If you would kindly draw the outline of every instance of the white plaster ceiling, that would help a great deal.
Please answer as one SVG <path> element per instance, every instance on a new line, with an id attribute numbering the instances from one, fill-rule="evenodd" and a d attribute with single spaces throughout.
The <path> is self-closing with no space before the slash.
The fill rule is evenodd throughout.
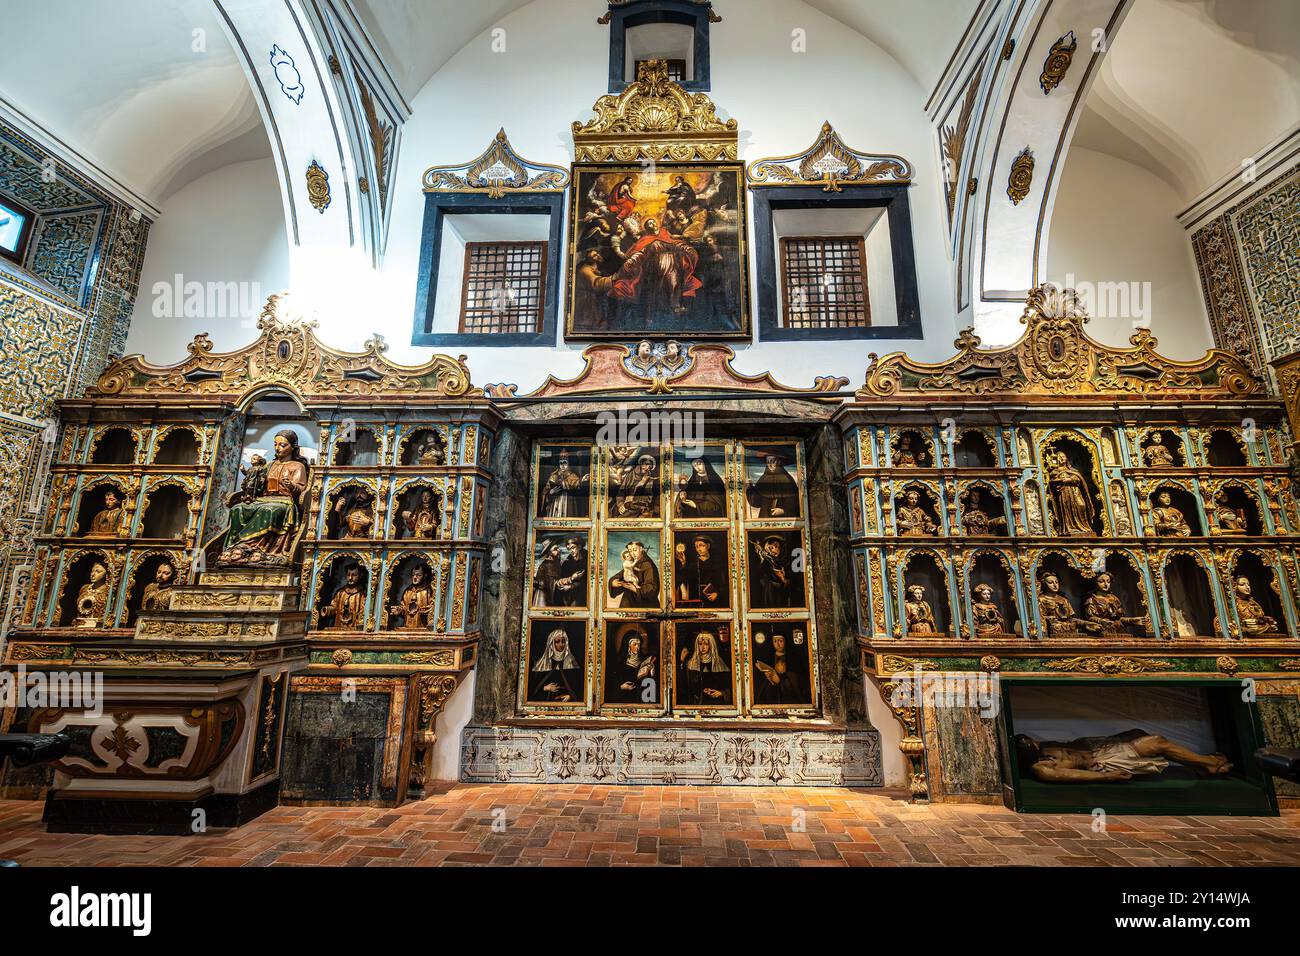
<path id="1" fill-rule="evenodd" d="M 38 3 L 8 3 L 3 15 L 5 34 L 21 41 L 6 44 L 0 63 L 0 95 L 51 133 L 149 201 L 157 203 L 180 182 L 194 177 L 187 167 L 233 142 L 240 159 L 271 154 L 245 74 L 213 12 L 211 0 L 95 0 L 42 0 Z"/>
<path id="2" fill-rule="evenodd" d="M 442 65 L 469 42 L 513 12 L 532 2 L 548 3 L 552 0 L 374 0 L 354 0 L 358 13 L 389 62 L 406 98 L 412 99 Z M 927 93 L 938 79 L 980 0 L 811 0 L 806 0 L 807 5 L 870 39 L 901 63 Z M 743 29 L 744 0 L 714 0 L 714 9 L 724 20 L 713 29 Z M 608 8 L 602 0 L 584 0 L 593 20 Z M 798 8 L 800 0 L 790 0 L 791 8 Z M 568 9 L 573 5 L 568 3 L 556 7 Z"/>
<path id="3" fill-rule="evenodd" d="M 1168 182 L 1186 203 L 1241 167 L 1243 162 L 1300 123 L 1300 3 L 1295 0 L 1137 0 L 1121 26 L 1086 101 L 1073 144 L 1108 154 L 1143 167 Z"/>

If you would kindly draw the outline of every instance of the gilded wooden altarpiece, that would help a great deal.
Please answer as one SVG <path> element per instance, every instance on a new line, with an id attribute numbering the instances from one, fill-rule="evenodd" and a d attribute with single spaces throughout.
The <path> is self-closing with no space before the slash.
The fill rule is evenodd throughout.
<path id="1" fill-rule="evenodd" d="M 871 358 L 864 386 L 835 416 L 844 432 L 860 637 L 865 669 L 889 698 L 909 671 L 957 671 L 1008 676 L 1053 674 L 1116 679 L 1137 675 L 1273 677 L 1295 653 L 1300 616 L 1294 536 L 1300 523 L 1287 460 L 1285 411 L 1240 359 L 1217 350 L 1192 363 L 1165 359 L 1148 330 L 1138 329 L 1127 348 L 1107 347 L 1086 335 L 1086 317 L 1072 292 L 1045 286 L 1029 295 L 1021 340 L 1005 348 L 985 349 L 970 330 L 957 339 L 958 354 L 944 363 L 920 363 L 901 353 Z M 894 695 L 915 794 L 927 793 L 927 735 L 921 732 L 919 703 Z M 1089 600 L 1108 589 L 1123 605 L 1123 620 L 1103 620 Z M 907 490 L 921 492 L 910 505 Z"/>

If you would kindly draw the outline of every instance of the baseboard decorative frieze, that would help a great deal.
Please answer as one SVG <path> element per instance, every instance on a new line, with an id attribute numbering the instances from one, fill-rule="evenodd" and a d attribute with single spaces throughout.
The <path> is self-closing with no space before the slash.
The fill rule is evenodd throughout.
<path id="1" fill-rule="evenodd" d="M 883 772 L 878 731 L 802 731 L 665 728 L 521 728 L 469 725 L 463 730 L 460 777 L 463 782 L 663 785 L 822 786 L 883 787 Z"/>

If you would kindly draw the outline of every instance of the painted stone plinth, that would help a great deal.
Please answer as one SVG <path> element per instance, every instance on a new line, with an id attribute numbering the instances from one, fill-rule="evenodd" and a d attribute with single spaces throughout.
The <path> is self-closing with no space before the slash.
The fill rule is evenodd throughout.
<path id="1" fill-rule="evenodd" d="M 466 782 L 561 783 L 660 785 L 823 786 L 878 787 L 884 785 L 878 732 L 874 731 L 789 731 L 779 730 L 664 728 L 514 728 L 468 725 L 462 734 L 461 779 Z"/>

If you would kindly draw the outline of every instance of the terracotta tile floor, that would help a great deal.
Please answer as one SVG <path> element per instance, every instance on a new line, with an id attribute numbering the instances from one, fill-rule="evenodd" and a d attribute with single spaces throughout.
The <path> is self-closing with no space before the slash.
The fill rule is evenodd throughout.
<path id="1" fill-rule="evenodd" d="M 0 856 L 29 865 L 123 865 L 218 866 L 314 864 L 366 866 L 465 864 L 576 866 L 638 865 L 958 866 L 962 865 L 1139 866 L 1300 864 L 1300 810 L 1285 811 L 1281 817 L 1112 817 L 1105 833 L 1094 833 L 1088 816 L 1019 815 L 1000 807 L 961 805 L 913 806 L 885 793 L 825 788 L 779 788 L 474 785 L 449 784 L 430 798 L 394 809 L 280 806 L 242 828 L 189 837 L 97 836 L 46 833 L 40 823 L 40 801 L 0 801 Z"/>

